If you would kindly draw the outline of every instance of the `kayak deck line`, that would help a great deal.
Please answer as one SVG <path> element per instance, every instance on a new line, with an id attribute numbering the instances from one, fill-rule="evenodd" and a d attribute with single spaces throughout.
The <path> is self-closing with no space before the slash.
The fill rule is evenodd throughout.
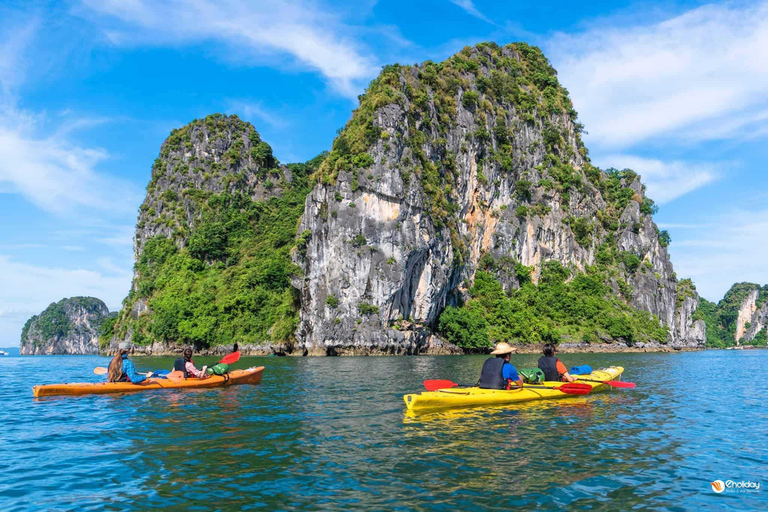
<path id="1" fill-rule="evenodd" d="M 95 383 L 69 383 L 33 386 L 33 397 L 60 396 L 74 396 L 94 394 L 107 394 L 146 391 L 160 389 L 178 389 L 195 388 L 204 389 L 247 384 L 255 385 L 261 382 L 264 366 L 239 370 L 235 370 L 229 373 L 226 377 L 215 375 L 205 379 L 199 379 L 195 378 L 176 381 L 152 378 L 137 384 L 127 382 L 111 383 L 107 382 Z"/>
<path id="2" fill-rule="evenodd" d="M 564 385 L 564 382 L 550 382 L 546 381 L 539 385 L 508 390 L 497 390 L 483 389 L 476 387 L 443 389 L 403 395 L 408 411 L 415 411 L 495 405 L 504 405 L 536 400 L 562 398 L 569 398 L 577 395 L 564 393 L 553 388 Z M 592 391 L 598 391 L 610 388 L 603 381 L 617 380 L 624 371 L 623 367 L 617 366 L 594 371 L 590 374 L 579 376 L 583 379 L 592 379 L 600 382 L 586 382 L 578 379 L 579 384 L 592 386 Z M 540 389 L 540 385 L 551 387 L 554 389 Z"/>

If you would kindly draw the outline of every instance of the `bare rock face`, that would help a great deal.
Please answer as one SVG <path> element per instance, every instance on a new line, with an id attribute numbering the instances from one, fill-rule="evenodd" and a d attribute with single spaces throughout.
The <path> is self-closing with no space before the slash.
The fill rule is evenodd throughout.
<path id="1" fill-rule="evenodd" d="M 209 286 L 200 275 L 213 266 L 230 269 L 243 265 L 244 256 L 231 249 L 253 218 L 243 222 L 245 227 L 230 227 L 234 213 L 282 196 L 293 183 L 293 172 L 274 158 L 271 147 L 263 141 L 252 125 L 234 116 L 214 114 L 172 131 L 160 148 L 160 153 L 152 167 L 152 176 L 145 199 L 140 208 L 134 239 L 135 265 L 132 289 L 117 320 L 109 349 L 113 351 L 121 341 L 132 341 L 139 352 L 159 354 L 176 353 L 186 346 L 193 345 L 207 350 L 217 339 L 202 341 L 179 332 L 179 323 L 204 322 L 191 310 L 198 298 L 182 299 L 169 307 L 168 295 L 179 296 L 176 292 L 169 292 L 159 301 L 167 307 L 159 312 L 151 305 L 160 290 L 174 279 L 185 280 L 188 288 Z M 185 269 L 162 267 L 163 259 L 186 250 L 190 258 Z M 219 321 L 215 312 L 205 315 L 209 328 Z M 190 240 L 196 235 L 197 247 L 190 248 Z M 205 224 L 209 220 L 206 233 L 199 232 L 200 226 Z M 254 300 L 253 309 L 266 308 Z M 240 302 L 233 309 L 251 307 Z M 229 228 L 240 231 L 232 235 L 225 233 Z M 157 326 L 157 316 L 161 316 L 162 329 Z M 244 348 L 253 346 L 239 339 Z M 180 308 L 190 309 L 180 314 Z M 233 302 L 237 299 L 226 297 Z"/>
<path id="2" fill-rule="evenodd" d="M 735 338 L 737 346 L 744 343 L 753 341 L 758 332 L 759 332 L 768 325 L 768 302 L 765 296 L 766 290 L 761 289 L 758 285 L 754 285 L 754 288 L 749 291 L 741 303 L 737 313 L 736 324 Z"/>
<path id="3" fill-rule="evenodd" d="M 630 201 L 620 219 L 621 229 L 618 242 L 619 249 L 638 256 L 641 261 L 638 271 L 628 275 L 628 282 L 633 288 L 631 300 L 632 305 L 655 315 L 666 325 L 670 327 L 670 336 L 667 341 L 674 345 L 690 347 L 703 347 L 706 341 L 704 321 L 693 321 L 693 315 L 698 306 L 698 294 L 690 280 L 678 281 L 665 245 L 661 243 L 658 230 L 650 215 L 643 215 L 640 210 L 641 204 L 636 201 Z M 644 194 L 644 187 L 637 178 L 631 186 L 640 197 Z"/>
<path id="4" fill-rule="evenodd" d="M 244 192 L 256 202 L 280 194 L 280 182 L 291 182 L 290 171 L 285 167 L 277 167 L 270 146 L 261 140 L 260 136 L 250 124 L 242 121 L 237 117 L 214 114 L 173 131 L 163 144 L 152 168 L 152 178 L 147 187 L 147 195 L 140 208 L 134 240 L 134 249 L 136 260 L 140 258 L 144 244 L 148 239 L 158 236 L 172 238 L 181 246 L 199 218 L 200 202 L 214 194 Z M 274 175 L 269 179 L 270 172 Z"/>
<path id="5" fill-rule="evenodd" d="M 29 319 L 22 330 L 20 349 L 22 355 L 99 354 L 99 329 L 103 321 L 110 316 L 108 308 L 101 300 L 90 297 L 73 297 L 53 303 L 41 313 Z"/>
<path id="6" fill-rule="evenodd" d="M 652 220 L 643 186 L 633 172 L 613 173 L 613 181 L 590 164 L 567 92 L 557 83 L 556 73 L 538 50 L 523 44 L 500 47 L 488 43 L 469 48 L 440 64 L 428 62 L 418 66 L 389 66 L 370 86 L 317 176 L 320 182 L 307 198 L 294 260 L 305 272 L 293 282 L 301 292 L 300 323 L 296 333 L 299 348 L 313 354 L 398 352 L 420 353 L 445 306 L 461 304 L 484 257 L 494 259 L 498 278 L 507 291 L 520 285 L 513 269 L 516 262 L 532 268 L 532 282 L 536 283 L 544 263 L 553 259 L 578 272 L 595 263 L 600 251 L 618 263 L 610 285 L 631 305 L 654 314 L 670 330 L 668 339 L 655 341 L 690 346 L 704 346 L 704 323 L 691 320 L 699 299 L 692 286 L 680 301 L 677 280 L 665 247 Z"/>

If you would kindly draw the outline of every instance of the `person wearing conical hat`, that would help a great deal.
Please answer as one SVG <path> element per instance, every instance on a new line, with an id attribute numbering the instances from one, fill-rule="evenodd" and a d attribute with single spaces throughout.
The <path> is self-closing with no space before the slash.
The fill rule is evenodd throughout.
<path id="1" fill-rule="evenodd" d="M 512 346 L 505 342 L 499 342 L 491 353 L 492 357 L 488 358 L 483 365 L 477 386 L 484 389 L 511 389 L 512 383 L 516 384 L 518 388 L 523 388 L 523 380 L 519 375 L 515 367 L 509 362 L 511 354 L 514 350 Z"/>

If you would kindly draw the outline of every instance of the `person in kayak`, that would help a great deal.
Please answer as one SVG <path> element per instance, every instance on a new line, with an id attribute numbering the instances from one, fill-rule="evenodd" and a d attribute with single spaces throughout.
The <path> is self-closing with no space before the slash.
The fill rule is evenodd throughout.
<path id="1" fill-rule="evenodd" d="M 511 389 L 511 384 L 515 383 L 519 389 L 523 387 L 523 381 L 516 369 L 510 362 L 511 353 L 515 350 L 508 343 L 500 342 L 495 347 L 491 354 L 496 357 L 490 357 L 484 362 L 479 380 L 477 386 L 484 389 Z"/>
<path id="2" fill-rule="evenodd" d="M 131 344 L 128 342 L 123 342 L 119 344 L 117 353 L 110 363 L 108 370 L 108 382 L 125 382 L 138 383 L 144 381 L 151 372 L 146 374 L 136 373 L 134 365 L 132 361 L 128 359 L 128 355 L 131 349 Z"/>
<path id="3" fill-rule="evenodd" d="M 573 382 L 577 379 L 569 374 L 564 364 L 559 359 L 555 357 L 556 349 L 554 345 L 550 343 L 546 343 L 543 348 L 543 356 L 538 359 L 538 368 L 544 372 L 545 377 L 544 381 L 556 381 Z"/>
<path id="4" fill-rule="evenodd" d="M 184 375 L 184 378 L 189 378 L 190 376 L 202 379 L 208 378 L 207 370 L 207 366 L 203 366 L 202 370 L 198 370 L 192 360 L 193 350 L 190 348 L 186 348 L 183 353 L 183 358 L 176 359 L 174 366 L 174 371 L 182 371 Z"/>

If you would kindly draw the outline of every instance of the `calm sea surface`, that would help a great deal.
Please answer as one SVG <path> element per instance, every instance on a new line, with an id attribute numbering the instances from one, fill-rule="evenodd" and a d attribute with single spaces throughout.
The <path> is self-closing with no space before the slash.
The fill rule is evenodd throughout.
<path id="1" fill-rule="evenodd" d="M 157 391 L 123 395 L 32 399 L 32 384 L 100 380 L 91 370 L 109 361 L 102 356 L 0 357 L 0 510 L 484 510 L 572 509 L 739 510 L 768 509 L 768 467 L 767 350 L 660 354 L 562 355 L 565 365 L 625 366 L 624 380 L 636 381 L 638 388 L 502 408 L 481 408 L 414 416 L 406 415 L 402 395 L 420 389 L 423 379 L 444 378 L 474 384 L 484 357 L 244 358 L 235 367 L 266 366 L 262 385 L 209 390 Z M 761 482 L 760 491 L 714 493 L 709 483 L 717 479 Z M 135 358 L 139 371 L 171 367 L 170 358 Z M 519 367 L 535 366 L 536 355 L 517 355 L 512 362 Z M 199 357 L 198 365 L 212 361 Z"/>

